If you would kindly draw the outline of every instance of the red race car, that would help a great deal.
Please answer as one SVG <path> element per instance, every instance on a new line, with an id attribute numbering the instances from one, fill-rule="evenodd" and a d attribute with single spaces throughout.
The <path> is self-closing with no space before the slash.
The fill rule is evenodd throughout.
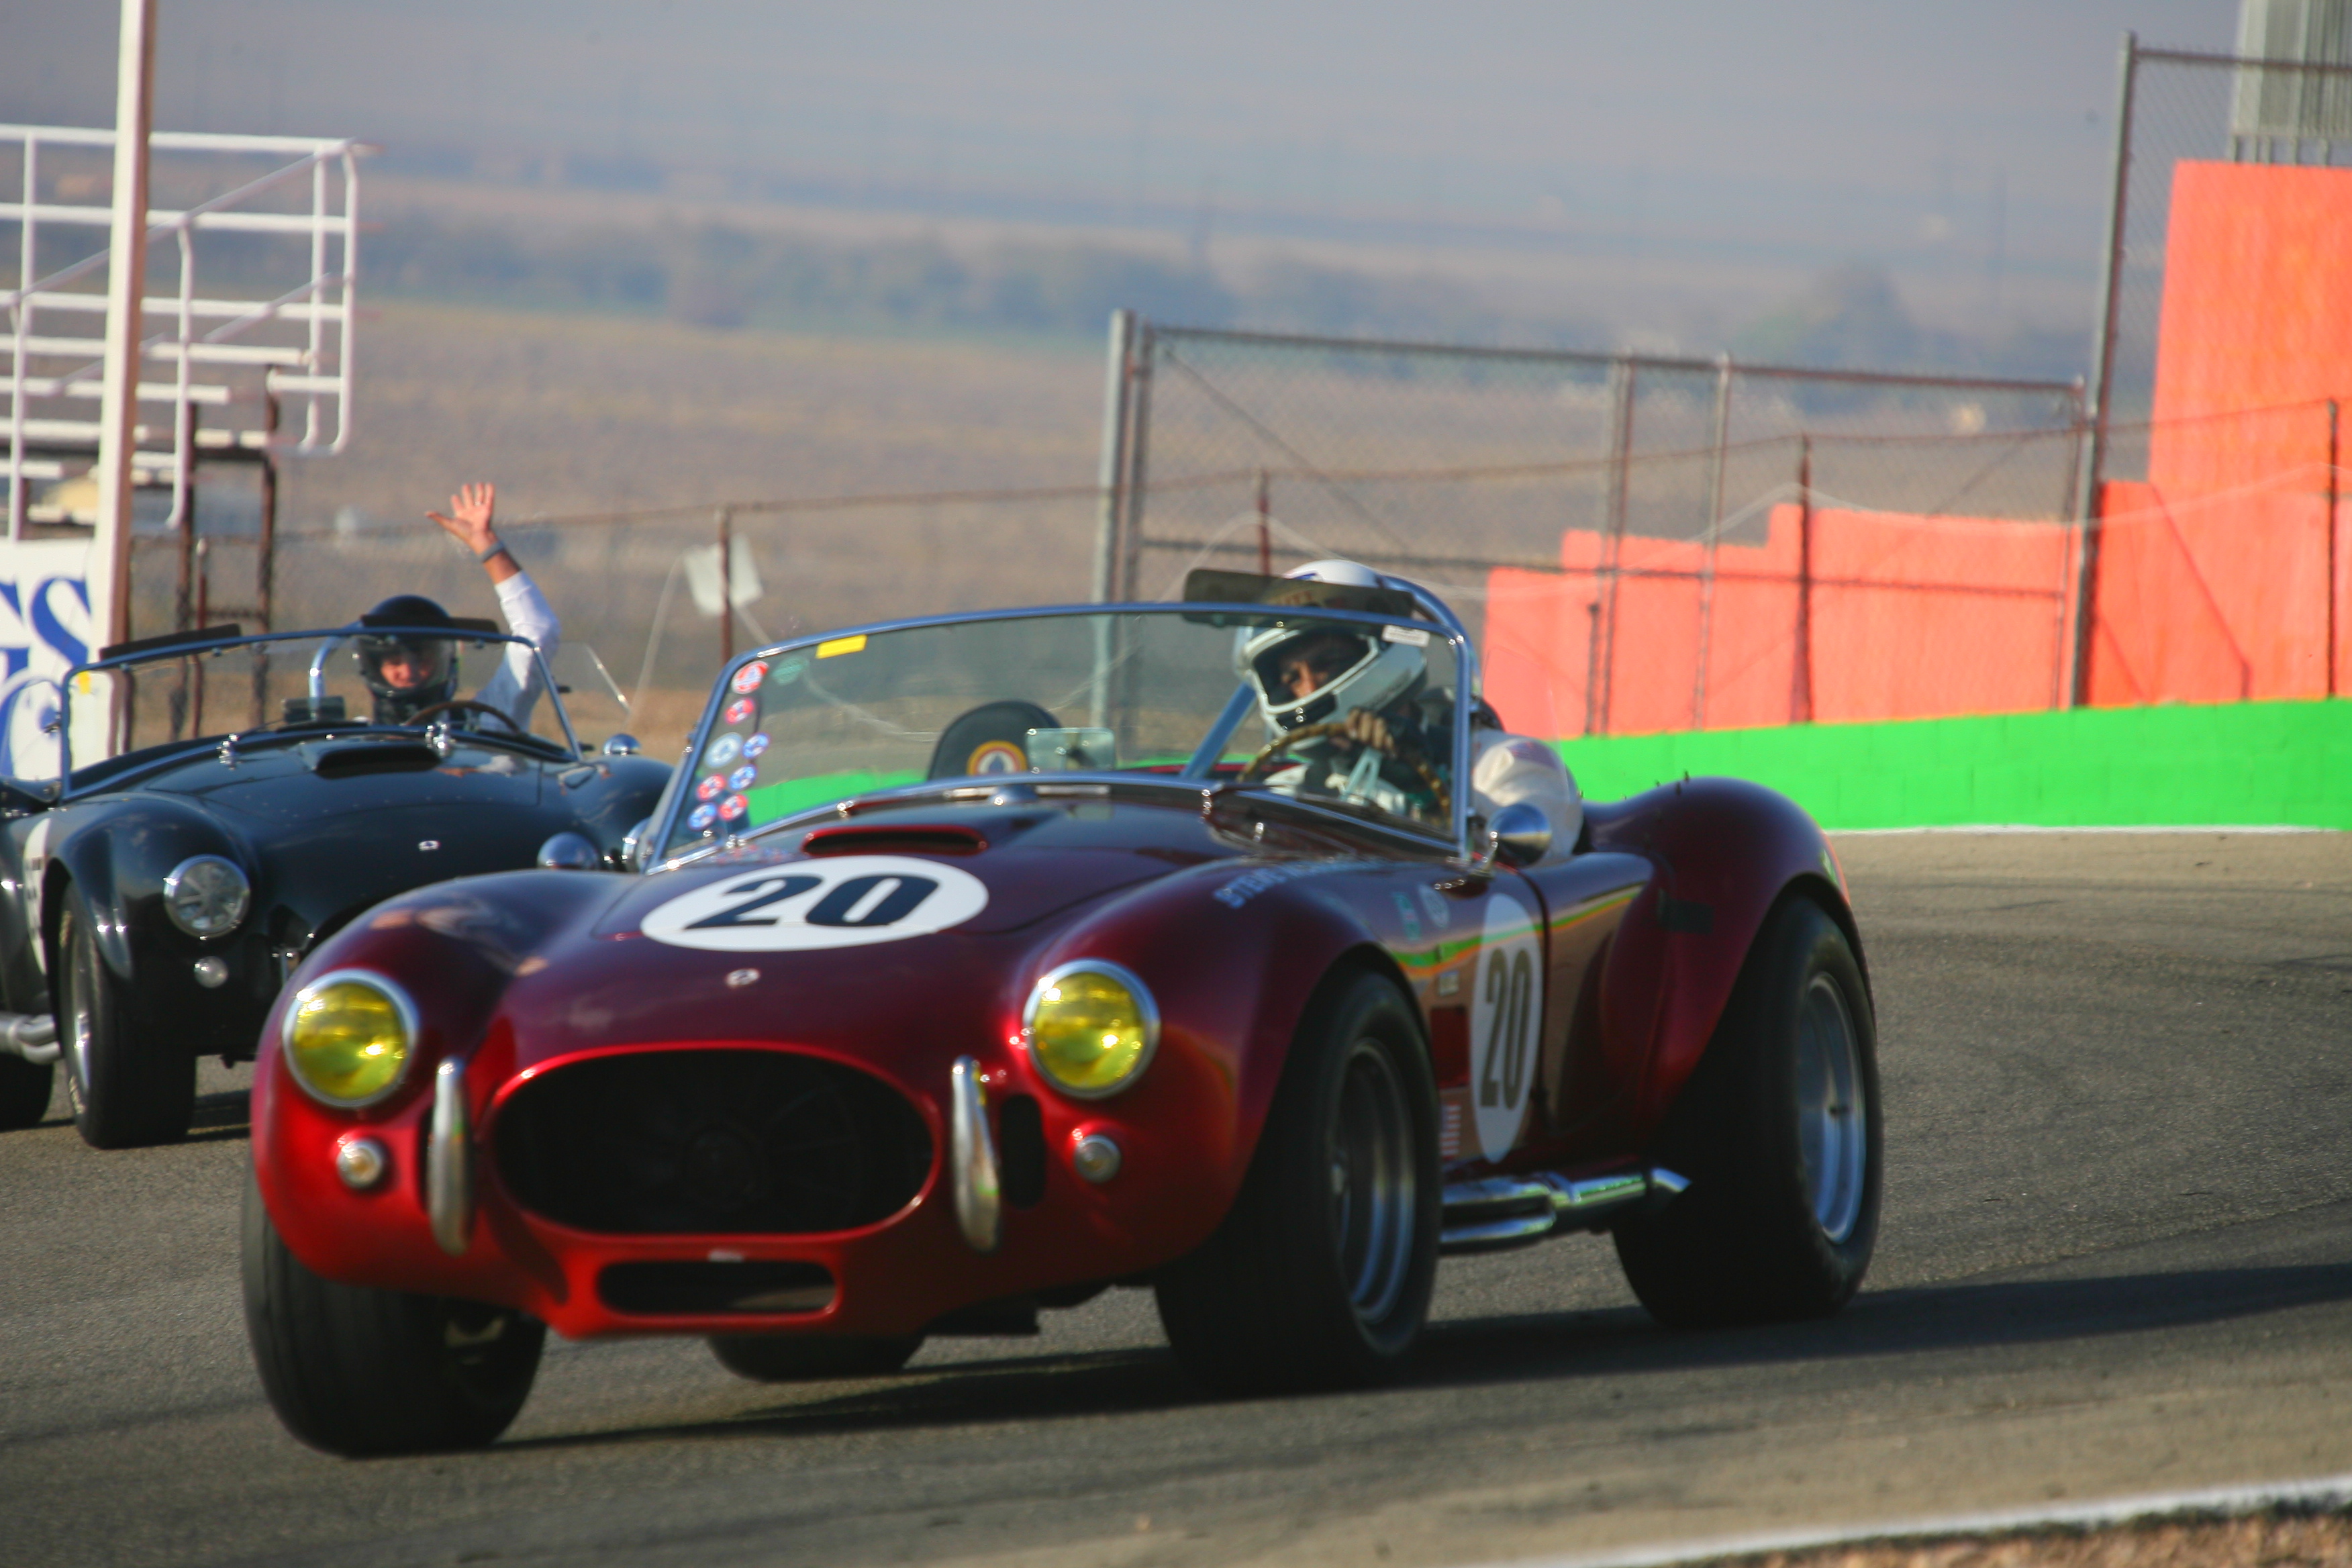
<path id="1" fill-rule="evenodd" d="M 1821 831 L 1785 798 L 1731 780 L 1691 781 L 1580 810 L 1549 750 L 1503 734 L 1480 701 L 1471 637 L 1435 597 L 1397 579 L 1309 582 L 1201 573 L 1184 602 L 997 612 L 906 622 L 762 648 L 725 671 L 656 816 L 633 837 L 632 871 L 528 870 L 436 884 L 376 906 L 307 958 L 269 1017 L 257 1072 L 243 1272 L 252 1349 L 273 1406 L 303 1441 L 350 1455 L 480 1445 L 499 1436 L 527 1397 L 545 1333 L 706 1335 L 730 1369 L 768 1380 L 892 1371 L 929 1334 L 1020 1331 L 1114 1284 L 1150 1284 L 1181 1365 L 1221 1390 L 1345 1385 L 1395 1369 L 1423 1329 L 1439 1255 L 1608 1230 L 1644 1306 L 1669 1324 L 1727 1323 L 1832 1312 L 1855 1290 L 1874 1247 L 1881 1184 L 1873 1002 L 1840 872 Z"/>

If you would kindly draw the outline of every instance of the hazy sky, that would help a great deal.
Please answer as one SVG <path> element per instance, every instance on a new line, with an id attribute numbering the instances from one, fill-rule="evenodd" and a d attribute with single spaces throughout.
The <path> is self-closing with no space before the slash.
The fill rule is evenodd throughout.
<path id="1" fill-rule="evenodd" d="M 2225 50 L 2234 37 L 2234 0 L 1643 0 L 1409 4 L 1395 0 L 1204 0 L 1152 7 L 1056 0 L 993 5 L 943 0 L 807 5 L 709 0 L 161 0 L 157 119 L 161 127 L 358 134 L 382 142 L 403 164 L 442 151 L 530 158 L 547 153 L 776 173 L 865 199 L 994 196 L 1272 211 L 1398 215 L 1457 226 L 1655 226 L 1696 241 L 1817 243 L 1824 256 L 2007 245 L 2017 266 L 2088 264 L 2104 194 L 2118 37 L 2129 26 L 2153 44 Z M 8 0 L 0 41 L 0 119 L 100 124 L 111 117 L 113 5 Z"/>

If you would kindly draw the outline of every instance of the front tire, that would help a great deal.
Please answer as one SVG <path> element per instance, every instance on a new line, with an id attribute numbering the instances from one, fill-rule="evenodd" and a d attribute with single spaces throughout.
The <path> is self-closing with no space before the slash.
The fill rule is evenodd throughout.
<path id="1" fill-rule="evenodd" d="M 58 937 L 60 969 L 57 1014 L 73 1119 L 84 1141 L 96 1149 L 118 1149 L 178 1142 L 186 1136 L 194 1116 L 196 1063 L 194 1056 L 132 1028 L 128 988 L 109 968 L 96 942 L 91 912 L 79 890 L 70 891 Z"/>
<path id="2" fill-rule="evenodd" d="M 733 1373 L 755 1382 L 778 1383 L 886 1375 L 898 1371 L 923 1343 L 923 1335 L 877 1338 L 774 1334 L 712 1336 L 709 1342 L 719 1362 Z"/>
<path id="3" fill-rule="evenodd" d="M 1159 1312 L 1179 1361 L 1198 1381 L 1221 1391 L 1241 1393 L 1361 1384 L 1392 1373 L 1417 1342 L 1428 1310 L 1437 1257 L 1440 1193 L 1435 1089 L 1418 1016 L 1392 984 L 1370 973 L 1327 981 L 1302 1022 L 1242 1190 L 1218 1231 L 1197 1251 L 1162 1272 L 1156 1283 Z"/>
<path id="4" fill-rule="evenodd" d="M 54 1063 L 35 1064 L 12 1055 L 0 1055 L 0 1131 L 22 1130 L 38 1125 L 45 1117 L 52 1096 L 55 1073 Z"/>
<path id="5" fill-rule="evenodd" d="M 440 1451 L 486 1447 L 510 1425 L 530 1394 L 543 1347 L 545 1326 L 520 1311 L 476 1303 L 332 1282 L 311 1272 L 286 1247 L 249 1178 L 243 1215 L 243 1289 L 249 1343 L 266 1394 L 287 1430 L 310 1446 L 345 1457 Z"/>
<path id="6" fill-rule="evenodd" d="M 1703 1061 L 1684 1090 L 1654 1152 L 1656 1162 L 1690 1178 L 1691 1188 L 1655 1214 L 1619 1227 L 1614 1240 L 1630 1283 L 1650 1314 L 1671 1327 L 1707 1327 L 1827 1316 L 1857 1290 L 1874 1249 L 1880 1206 L 1882 1145 L 1874 1012 L 1868 988 L 1843 931 L 1817 904 L 1799 897 L 1780 906 L 1759 934 Z"/>

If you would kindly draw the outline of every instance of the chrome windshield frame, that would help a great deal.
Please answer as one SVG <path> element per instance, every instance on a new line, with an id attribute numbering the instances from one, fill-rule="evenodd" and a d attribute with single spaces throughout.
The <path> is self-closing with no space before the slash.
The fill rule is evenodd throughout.
<path id="1" fill-rule="evenodd" d="M 310 666 L 307 688 L 311 696 L 320 695 L 326 660 L 342 641 L 361 633 L 355 626 L 273 633 L 245 634 L 214 640 L 190 639 L 183 643 L 137 647 L 111 658 L 78 662 L 58 677 L 44 678 L 58 689 L 60 702 L 58 722 L 59 771 L 56 782 L 59 796 L 68 795 L 74 764 L 71 746 L 73 694 L 78 679 L 87 674 L 124 672 L 144 665 L 165 666 L 184 658 L 215 656 L 237 648 L 265 644 L 291 644 L 323 638 L 322 646 Z M 543 692 L 562 731 L 567 759 L 574 763 L 585 759 L 550 666 L 536 645 L 517 634 L 468 627 L 366 627 L 369 635 L 434 637 L 478 646 L 493 643 L 517 645 L 528 650 L 537 668 Z M 349 727 L 353 731 L 391 728 L 367 721 L 354 721 Z M 124 753 L 109 752 L 96 763 Z"/>
<path id="2" fill-rule="evenodd" d="M 719 673 L 690 735 L 680 775 L 700 756 L 730 694 L 736 673 L 748 665 L 845 639 L 959 625 L 1129 615 L 1261 616 L 1285 613 L 1375 627 L 1394 626 L 1443 637 L 1452 651 L 1456 670 L 1452 750 L 1454 766 L 1449 839 L 1457 856 L 1470 857 L 1469 773 L 1471 721 L 1480 690 L 1476 652 L 1462 622 L 1424 591 L 1398 580 L 1394 585 L 1412 593 L 1417 605 L 1433 613 L 1424 620 L 1360 611 L 1235 602 L 1142 601 L 1067 604 L 945 614 L 840 627 L 765 644 L 737 655 Z M 647 862 L 646 872 L 664 870 L 713 855 L 762 829 L 702 840 L 673 851 L 667 847 L 690 793 L 681 788 L 667 797 L 653 826 L 651 842 L 658 847 Z M 1219 749 L 1244 720 L 1252 699 L 1244 683 L 1238 688 L 1176 779 L 1196 789 L 1208 774 L 1194 773 L 1210 741 Z M 834 803 L 779 818 L 776 827 L 838 808 Z M 1067 783 L 1121 775 L 1054 774 Z"/>

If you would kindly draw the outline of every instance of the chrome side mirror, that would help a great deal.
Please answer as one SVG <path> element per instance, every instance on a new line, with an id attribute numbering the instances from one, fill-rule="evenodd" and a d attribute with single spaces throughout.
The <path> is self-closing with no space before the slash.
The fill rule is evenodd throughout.
<path id="1" fill-rule="evenodd" d="M 551 836 L 539 848 L 536 864 L 541 868 L 569 870 L 598 869 L 603 864 L 602 857 L 593 843 L 582 834 L 567 830 Z"/>
<path id="2" fill-rule="evenodd" d="M 628 830 L 622 842 L 620 858 L 622 868 L 633 872 L 642 872 L 646 868 L 651 847 L 651 834 L 654 819 L 650 816 L 640 820 Z"/>
<path id="3" fill-rule="evenodd" d="M 1549 818 L 1541 808 L 1525 801 L 1504 805 L 1486 829 L 1488 858 L 1514 867 L 1523 867 L 1540 859 L 1552 847 L 1554 833 Z"/>
<path id="4" fill-rule="evenodd" d="M 614 734 L 604 742 L 601 750 L 603 754 L 609 756 L 627 756 L 638 754 L 642 747 L 636 737 L 624 732 Z"/>

